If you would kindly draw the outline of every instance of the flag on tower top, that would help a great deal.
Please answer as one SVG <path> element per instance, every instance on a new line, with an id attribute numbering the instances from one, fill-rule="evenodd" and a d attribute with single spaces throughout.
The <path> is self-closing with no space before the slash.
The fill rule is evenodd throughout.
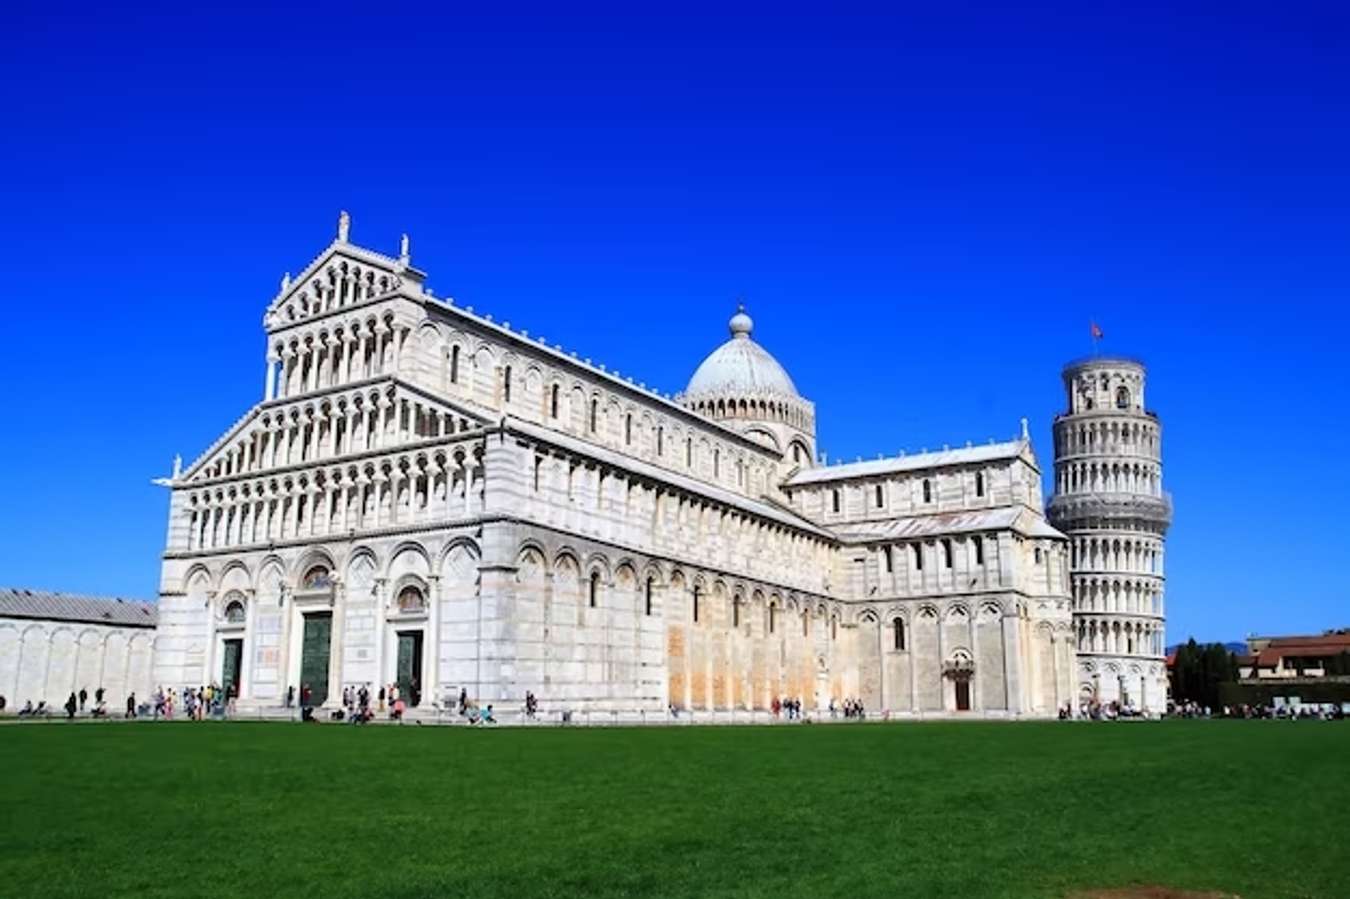
<path id="1" fill-rule="evenodd" d="M 1104 334 L 1100 326 L 1094 321 L 1090 323 L 1091 335 L 1094 340 L 1103 338 Z"/>

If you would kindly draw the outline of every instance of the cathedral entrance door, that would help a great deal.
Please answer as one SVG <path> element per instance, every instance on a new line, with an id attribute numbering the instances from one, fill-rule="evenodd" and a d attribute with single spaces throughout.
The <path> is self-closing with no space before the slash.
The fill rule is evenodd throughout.
<path id="1" fill-rule="evenodd" d="M 320 706 L 327 700 L 328 687 L 332 613 L 305 614 L 302 649 L 300 681 L 303 688 L 309 686 L 309 705 Z"/>
<path id="2" fill-rule="evenodd" d="M 955 689 L 956 707 L 956 711 L 969 711 L 971 706 L 970 701 L 970 684 L 968 680 L 962 679 L 954 682 Z"/>
<path id="3" fill-rule="evenodd" d="M 416 707 L 420 702 L 422 686 L 420 679 L 423 651 L 423 635 L 421 631 L 398 632 L 397 664 L 396 679 L 401 696 L 409 706 Z"/>
<path id="4" fill-rule="evenodd" d="M 233 687 L 235 696 L 239 695 L 242 661 L 242 639 L 229 639 L 224 641 L 223 663 L 221 685 L 226 688 Z"/>

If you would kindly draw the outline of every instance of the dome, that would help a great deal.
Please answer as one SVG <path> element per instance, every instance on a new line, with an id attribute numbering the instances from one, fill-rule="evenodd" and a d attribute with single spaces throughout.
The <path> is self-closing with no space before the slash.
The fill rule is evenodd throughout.
<path id="1" fill-rule="evenodd" d="M 741 306 L 730 321 L 729 327 L 732 337 L 709 355 L 699 366 L 691 378 L 685 391 L 686 396 L 709 394 L 775 395 L 795 398 L 800 397 L 791 379 L 776 359 L 750 337 L 754 322 Z"/>

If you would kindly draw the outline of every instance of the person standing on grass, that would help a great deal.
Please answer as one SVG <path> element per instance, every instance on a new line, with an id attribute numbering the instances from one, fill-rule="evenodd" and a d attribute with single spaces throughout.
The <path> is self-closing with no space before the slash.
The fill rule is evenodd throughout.
<path id="1" fill-rule="evenodd" d="M 103 703 L 104 699 L 104 688 L 100 685 L 95 692 L 95 701 L 96 705 Z"/>
<path id="2" fill-rule="evenodd" d="M 81 687 L 78 696 L 78 705 L 80 712 L 84 711 L 88 696 L 87 690 L 85 687 Z"/>
<path id="3" fill-rule="evenodd" d="M 76 713 L 77 703 L 76 694 L 72 691 L 65 705 L 68 719 L 73 719 Z"/>
<path id="4" fill-rule="evenodd" d="M 134 692 L 128 695 L 126 702 L 126 718 L 133 719 L 136 717 L 135 708 L 135 695 Z"/>
<path id="5" fill-rule="evenodd" d="M 385 708 L 386 693 L 386 689 L 383 685 L 379 688 L 378 695 L 378 704 L 377 708 L 378 712 L 382 714 Z"/>

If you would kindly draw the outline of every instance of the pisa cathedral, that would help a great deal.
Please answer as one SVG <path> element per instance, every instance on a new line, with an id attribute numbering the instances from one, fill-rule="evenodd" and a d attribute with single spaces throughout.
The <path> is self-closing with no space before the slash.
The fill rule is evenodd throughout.
<path id="1" fill-rule="evenodd" d="M 344 686 L 396 684 L 427 708 L 463 691 L 480 702 L 515 709 L 529 690 L 547 710 L 732 712 L 796 697 L 810 710 L 851 697 L 895 717 L 965 713 L 1012 717 L 1050 716 L 1090 695 L 1160 711 L 1166 698 L 1162 673 L 1161 538 L 1165 526 L 1156 419 L 1143 411 L 1142 368 L 1125 360 L 1067 369 L 1070 410 L 1055 422 L 1055 496 L 1045 516 L 1040 470 L 1026 430 L 1006 442 L 829 466 L 818 463 L 814 406 L 753 334 L 753 322 L 742 308 L 729 320 L 730 336 L 697 366 L 685 390 L 671 398 L 520 329 L 433 296 L 403 241 L 398 257 L 355 246 L 344 212 L 334 241 L 294 280 L 288 276 L 266 311 L 267 358 L 264 396 L 193 463 L 174 470 L 153 648 L 153 682 L 167 686 L 233 682 L 242 708 L 274 707 L 304 688 L 316 705 L 337 703 Z"/>

